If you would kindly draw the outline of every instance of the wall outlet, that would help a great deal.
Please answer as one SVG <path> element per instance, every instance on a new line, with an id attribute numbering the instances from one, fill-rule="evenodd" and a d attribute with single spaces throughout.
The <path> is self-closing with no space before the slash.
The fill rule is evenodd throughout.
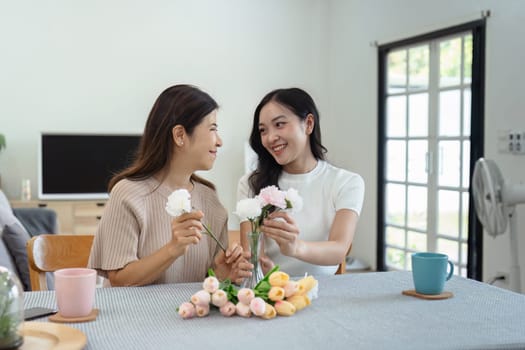
<path id="1" fill-rule="evenodd" d="M 525 155 L 525 132 L 517 130 L 498 130 L 498 152 L 503 153 L 518 155 Z"/>
<path id="2" fill-rule="evenodd" d="M 494 279 L 500 283 L 508 284 L 509 282 L 509 274 L 504 272 L 497 272 L 495 275 Z"/>

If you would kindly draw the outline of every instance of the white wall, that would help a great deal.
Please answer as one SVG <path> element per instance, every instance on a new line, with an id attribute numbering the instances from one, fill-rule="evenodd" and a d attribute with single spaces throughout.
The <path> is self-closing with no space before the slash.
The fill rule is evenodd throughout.
<path id="1" fill-rule="evenodd" d="M 375 266 L 376 261 L 377 131 L 377 49 L 369 45 L 374 41 L 385 43 L 480 18 L 481 10 L 490 9 L 492 14 L 487 23 L 485 115 L 485 155 L 498 163 L 505 177 L 512 182 L 523 182 L 525 178 L 525 157 L 500 154 L 497 147 L 497 130 L 514 129 L 525 130 L 525 120 L 523 114 L 525 103 L 522 86 L 525 79 L 525 74 L 521 68 L 525 59 L 525 48 L 521 44 L 525 35 L 525 2 L 519 0 L 447 1 L 381 0 L 362 1 L 332 0 L 330 4 L 329 98 L 328 103 L 330 119 L 324 123 L 325 135 L 342 136 L 326 139 L 332 158 L 339 164 L 353 169 L 364 176 L 367 187 L 365 203 L 352 253 Z M 489 280 L 498 271 L 509 272 L 509 232 L 494 239 L 484 234 L 483 269 L 484 280 Z M 519 248 L 523 270 L 525 266 L 525 204 L 518 208 L 520 235 Z M 525 282 L 525 270 L 520 278 Z"/>
<path id="2" fill-rule="evenodd" d="M 87 2 L 60 0 L 50 1 L 22 0 L 14 2 L 3 1 L 0 16 L 0 131 L 6 136 L 8 149 L 0 154 L 0 171 L 3 189 L 10 198 L 19 198 L 21 178 L 31 178 L 33 193 L 37 193 L 37 144 L 39 131 L 140 132 L 154 99 L 168 85 L 183 82 L 198 85 L 215 97 L 221 105 L 219 121 L 224 144 L 214 169 L 206 176 L 217 184 L 221 198 L 230 213 L 234 210 L 236 182 L 243 172 L 243 143 L 248 136 L 254 107 L 265 93 L 276 87 L 300 86 L 311 92 L 321 111 L 324 142 L 329 150 L 329 159 L 364 176 L 367 187 L 365 203 L 352 253 L 375 267 L 376 258 L 377 50 L 369 45 L 371 41 L 387 42 L 478 18 L 481 10 L 491 9 L 487 31 L 486 93 L 486 157 L 496 159 L 508 180 L 523 181 L 525 172 L 525 157 L 497 154 L 497 129 L 525 129 L 521 65 L 525 60 L 524 36 L 525 2 L 518 0 L 447 0 L 437 1 L 397 0 L 285 0 L 246 1 L 240 0 L 153 1 L 95 0 Z M 497 271 L 508 271 L 508 234 L 495 239 L 484 237 L 484 276 L 486 281 Z M 520 231 L 525 232 L 525 205 L 518 209 Z M 520 235 L 520 254 L 525 257 L 525 235 Z M 232 214 L 229 226 L 235 227 L 237 221 Z"/>
<path id="3" fill-rule="evenodd" d="M 7 150 L 0 154 L 0 170 L 3 188 L 9 198 L 19 198 L 21 178 L 31 179 L 33 195 L 37 193 L 37 157 L 38 139 L 40 131 L 103 132 L 141 132 L 152 104 L 161 91 L 175 83 L 191 83 L 209 92 L 220 103 L 219 130 L 224 142 L 214 169 L 208 174 L 202 174 L 216 183 L 222 200 L 231 214 L 236 202 L 236 185 L 244 170 L 244 141 L 248 138 L 254 108 L 266 92 L 278 87 L 301 86 L 310 91 L 322 105 L 327 73 L 326 55 L 323 46 L 327 36 L 326 15 L 327 9 L 323 2 L 315 0 L 270 1 L 214 0 L 192 1 L 157 0 L 151 1 L 103 0 L 85 1 L 56 0 L 3 2 L 0 18 L 0 130 L 7 138 Z M 236 226 L 236 218 L 232 216 L 230 226 Z"/>

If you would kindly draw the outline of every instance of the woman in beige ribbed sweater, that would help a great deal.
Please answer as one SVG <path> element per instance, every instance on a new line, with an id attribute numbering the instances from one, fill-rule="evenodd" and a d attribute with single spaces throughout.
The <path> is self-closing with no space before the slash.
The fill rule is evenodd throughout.
<path id="1" fill-rule="evenodd" d="M 224 251 L 207 235 L 202 235 L 204 221 L 224 245 L 228 245 L 227 228 L 227 212 L 220 202 L 213 184 L 195 175 L 194 171 L 211 169 L 222 141 L 217 132 L 217 103 L 206 93 L 189 85 L 176 85 L 165 90 L 157 99 L 150 112 L 136 157 L 132 166 L 113 177 L 109 185 L 110 196 L 96 233 L 89 261 L 89 267 L 99 270 L 99 274 L 107 278 L 112 286 L 136 286 L 157 283 L 198 282 L 205 278 L 208 268 L 213 268 L 219 279 L 229 278 L 233 281 L 239 282 L 250 273 L 250 265 L 244 257 L 242 248 L 237 244 Z M 197 209 L 172 219 L 165 210 L 167 198 L 176 189 L 186 189 L 191 193 L 192 206 Z"/>

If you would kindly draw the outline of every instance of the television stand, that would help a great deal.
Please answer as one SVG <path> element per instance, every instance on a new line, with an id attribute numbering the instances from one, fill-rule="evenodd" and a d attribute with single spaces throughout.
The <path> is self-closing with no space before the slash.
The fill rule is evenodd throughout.
<path id="1" fill-rule="evenodd" d="M 35 208 L 39 207 L 52 209 L 56 212 L 59 225 L 58 232 L 61 234 L 95 234 L 96 230 L 104 209 L 107 200 L 31 200 L 27 201 L 17 200 L 10 200 L 12 208 Z"/>

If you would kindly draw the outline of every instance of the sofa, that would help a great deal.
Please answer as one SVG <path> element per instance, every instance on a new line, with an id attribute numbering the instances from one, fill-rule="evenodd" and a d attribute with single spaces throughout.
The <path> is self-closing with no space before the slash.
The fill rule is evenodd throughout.
<path id="1" fill-rule="evenodd" d="M 53 210 L 45 208 L 11 208 L 8 200 L 2 190 L 0 190 L 0 265 L 6 267 L 18 277 L 25 291 L 31 290 L 30 284 L 26 246 L 27 241 L 33 236 L 45 233 L 56 233 L 58 229 L 58 225 L 56 213 Z M 53 283 L 49 275 L 48 280 L 48 285 L 52 289 Z"/>

